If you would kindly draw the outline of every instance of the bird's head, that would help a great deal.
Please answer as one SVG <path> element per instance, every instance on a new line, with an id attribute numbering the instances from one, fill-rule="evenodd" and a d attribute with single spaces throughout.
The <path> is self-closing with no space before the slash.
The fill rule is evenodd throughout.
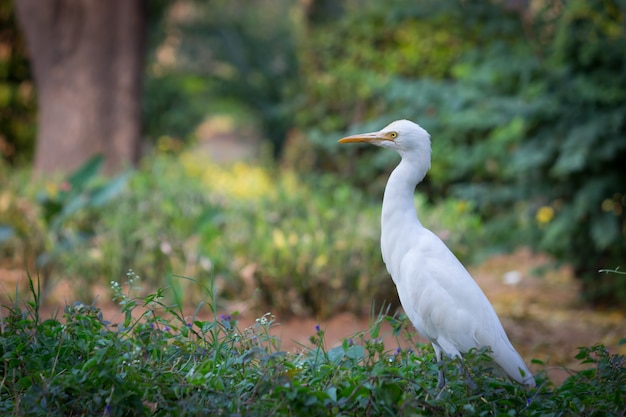
<path id="1" fill-rule="evenodd" d="M 358 134 L 345 137 L 339 140 L 339 143 L 345 143 L 364 142 L 373 144 L 382 147 L 396 150 L 403 158 L 426 160 L 430 166 L 431 147 L 430 136 L 428 132 L 417 124 L 408 120 L 398 120 L 391 123 L 380 131 L 375 132 Z"/>

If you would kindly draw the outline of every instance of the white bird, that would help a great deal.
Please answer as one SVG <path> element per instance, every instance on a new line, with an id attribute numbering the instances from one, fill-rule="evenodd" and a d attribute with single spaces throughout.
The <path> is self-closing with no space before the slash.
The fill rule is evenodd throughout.
<path id="1" fill-rule="evenodd" d="M 397 120 L 377 132 L 359 134 L 342 138 L 339 143 L 365 142 L 397 151 L 401 157 L 401 161 L 391 174 L 385 189 L 382 207 L 382 218 L 381 249 L 384 262 L 396 286 L 403 309 L 417 330 L 432 343 L 437 358 L 440 362 L 444 353 L 450 357 L 458 357 L 474 348 L 489 348 L 492 359 L 510 378 L 528 387 L 535 387 L 535 382 L 528 368 L 509 340 L 496 313 L 485 295 L 465 268 L 440 238 L 422 225 L 417 216 L 414 204 L 414 193 L 416 185 L 422 181 L 430 167 L 431 157 L 431 145 L 429 133 L 417 124 L 407 120 Z M 439 389 L 445 385 L 445 379 L 440 369 L 438 384 Z"/>

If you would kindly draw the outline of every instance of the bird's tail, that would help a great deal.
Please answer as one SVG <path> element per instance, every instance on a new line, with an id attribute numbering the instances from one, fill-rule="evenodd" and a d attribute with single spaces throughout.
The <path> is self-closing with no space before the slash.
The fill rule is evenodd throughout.
<path id="1" fill-rule="evenodd" d="M 503 347 L 494 352 L 492 357 L 495 363 L 505 372 L 508 377 L 521 384 L 529 388 L 535 388 L 536 383 L 532 374 L 517 351 L 513 347 L 512 345 L 508 344 L 507 348 Z"/>

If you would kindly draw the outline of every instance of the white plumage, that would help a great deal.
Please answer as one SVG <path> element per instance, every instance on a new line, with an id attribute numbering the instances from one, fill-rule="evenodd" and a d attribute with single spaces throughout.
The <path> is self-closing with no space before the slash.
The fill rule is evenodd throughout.
<path id="1" fill-rule="evenodd" d="M 397 120 L 378 132 L 354 135 L 340 139 L 339 143 L 366 142 L 397 151 L 403 159 L 390 176 L 383 197 L 381 247 L 383 259 L 397 289 L 401 303 L 407 315 L 420 334 L 431 341 L 438 359 L 444 354 L 452 357 L 459 356 L 473 348 L 490 347 L 493 361 L 512 379 L 526 386 L 535 387 L 535 381 L 523 360 L 511 344 L 491 304 L 469 273 L 442 240 L 420 223 L 414 207 L 414 191 L 416 186 L 425 176 L 430 167 L 431 153 L 430 135 L 418 125 L 408 120 Z M 444 385 L 443 374 L 439 372 L 439 387 Z"/>

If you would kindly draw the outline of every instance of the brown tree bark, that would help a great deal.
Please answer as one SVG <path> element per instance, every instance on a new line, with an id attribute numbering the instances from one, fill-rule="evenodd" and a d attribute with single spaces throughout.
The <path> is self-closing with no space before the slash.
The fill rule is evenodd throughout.
<path id="1" fill-rule="evenodd" d="M 105 155 L 105 171 L 111 173 L 137 161 L 140 155 L 141 131 L 141 83 L 143 72 L 143 57 L 146 28 L 145 0 L 16 0 L 16 12 L 27 42 L 38 95 L 38 131 L 35 155 L 35 171 L 39 174 L 71 171 L 96 153 Z"/>

